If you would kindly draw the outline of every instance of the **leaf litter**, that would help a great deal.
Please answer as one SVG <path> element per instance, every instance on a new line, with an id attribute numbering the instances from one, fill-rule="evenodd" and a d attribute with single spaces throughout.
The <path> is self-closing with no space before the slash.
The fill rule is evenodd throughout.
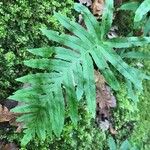
<path id="1" fill-rule="evenodd" d="M 16 126 L 17 127 L 16 132 L 21 132 L 21 131 L 23 124 L 19 122 L 16 122 L 16 118 L 22 114 L 10 112 L 8 108 L 6 106 L 2 106 L 0 103 L 0 123 L 6 122 L 10 122 L 8 123 L 12 126 Z"/>
<path id="2" fill-rule="evenodd" d="M 110 121 L 111 116 L 110 111 L 110 109 L 116 107 L 116 99 L 111 91 L 110 87 L 106 85 L 106 82 L 104 78 L 99 71 L 95 71 L 95 75 L 96 89 L 96 99 L 97 107 L 96 111 L 97 111 L 96 121 L 97 123 L 103 131 L 110 129 L 110 132 L 113 134 L 117 132 L 113 129 L 113 128 Z"/>

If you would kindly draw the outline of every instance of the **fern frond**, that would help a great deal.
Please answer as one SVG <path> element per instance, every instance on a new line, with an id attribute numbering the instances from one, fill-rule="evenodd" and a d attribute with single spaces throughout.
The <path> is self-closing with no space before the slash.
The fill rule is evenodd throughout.
<path id="1" fill-rule="evenodd" d="M 42 73 L 30 74 L 16 79 L 16 81 L 18 81 L 24 83 L 28 83 L 34 85 L 38 85 L 39 83 L 39 85 L 43 84 L 47 84 L 45 83 L 49 84 L 55 81 L 56 78 L 56 80 L 61 77 L 59 73 L 53 72 L 50 73 Z"/>
<path id="2" fill-rule="evenodd" d="M 148 79 L 148 77 L 135 68 L 129 66 L 112 48 L 122 48 L 134 46 L 139 46 L 150 43 L 150 38 L 148 37 L 139 38 L 135 37 L 123 38 L 118 38 L 110 40 L 106 39 L 106 34 L 109 30 L 111 26 L 113 17 L 113 0 L 106 0 L 105 10 L 102 19 L 102 23 L 100 27 L 98 22 L 88 9 L 84 6 L 80 4 L 75 4 L 75 9 L 79 12 L 83 14 L 83 16 L 87 30 L 80 25 L 55 12 L 55 16 L 64 27 L 73 33 L 73 35 L 61 34 L 53 30 L 41 29 L 42 33 L 50 40 L 62 45 L 62 47 L 48 47 L 29 49 L 28 51 L 35 55 L 39 56 L 42 58 L 28 60 L 24 62 L 26 66 L 33 68 L 44 70 L 43 73 L 29 74 L 16 80 L 25 83 L 29 83 L 29 87 L 16 91 L 10 98 L 26 103 L 25 105 L 16 107 L 13 111 L 23 113 L 27 113 L 20 117 L 20 121 L 25 122 L 25 127 L 27 128 L 25 131 L 25 135 L 22 141 L 25 145 L 30 139 L 36 135 L 44 141 L 46 134 L 52 134 L 53 131 L 56 136 L 59 136 L 63 128 L 65 115 L 65 108 L 67 107 L 69 111 L 69 115 L 73 123 L 77 126 L 78 116 L 78 109 L 79 101 L 85 96 L 87 103 L 88 112 L 90 113 L 92 117 L 95 117 L 96 103 L 96 97 L 94 73 L 94 68 L 93 64 L 95 63 L 104 77 L 107 83 L 115 90 L 119 90 L 119 83 L 110 67 L 110 65 L 114 66 L 125 79 L 129 80 L 129 81 L 135 89 L 142 90 L 142 83 L 143 79 Z M 26 138 L 28 134 L 29 139 Z"/>

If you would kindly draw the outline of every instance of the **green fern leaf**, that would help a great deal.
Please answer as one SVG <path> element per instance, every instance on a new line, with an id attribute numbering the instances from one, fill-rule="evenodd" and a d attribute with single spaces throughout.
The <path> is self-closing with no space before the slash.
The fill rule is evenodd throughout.
<path id="1" fill-rule="evenodd" d="M 60 22 L 62 26 L 66 27 L 66 29 L 67 29 L 73 33 L 81 39 L 82 41 L 87 43 L 89 47 L 92 47 L 94 41 L 93 37 L 91 37 L 89 33 L 84 29 L 86 28 L 84 28 L 80 25 L 79 24 L 72 21 L 72 23 L 69 18 L 62 16 L 61 14 L 55 13 L 55 15 L 56 19 Z"/>
<path id="2" fill-rule="evenodd" d="M 147 53 L 134 51 L 131 51 L 123 53 L 122 58 L 128 58 L 141 59 L 148 59 L 149 60 L 150 59 L 150 55 Z"/>
<path id="3" fill-rule="evenodd" d="M 107 41 L 103 43 L 111 47 L 118 48 L 126 48 L 136 46 L 142 46 L 146 44 L 150 43 L 150 37 L 129 37 L 127 38 L 124 37 L 120 38 L 116 38 L 110 39 Z"/>
<path id="4" fill-rule="evenodd" d="M 127 140 L 123 141 L 123 142 L 120 147 L 119 150 L 130 150 L 131 149 L 131 145 L 128 140 Z"/>
<path id="5" fill-rule="evenodd" d="M 84 90 L 88 106 L 89 113 L 90 112 L 91 112 L 93 117 L 95 117 L 95 113 L 96 103 L 95 99 L 96 95 L 95 90 L 95 86 L 94 71 L 93 63 L 91 58 L 88 53 L 84 56 L 83 63 L 83 75 L 85 83 L 84 84 Z"/>
<path id="6" fill-rule="evenodd" d="M 17 117 L 17 122 L 24 122 L 25 121 L 27 123 L 33 121 L 33 118 L 35 118 L 35 115 L 32 113 L 27 113 L 29 114 L 24 114 L 18 118 Z"/>
<path id="7" fill-rule="evenodd" d="M 32 128 L 28 128 L 30 129 L 26 129 L 24 132 L 25 134 L 22 140 L 21 139 L 21 144 L 22 146 L 26 146 L 29 141 L 34 137 L 34 133 L 33 135 L 34 131 L 33 133 L 34 129 L 33 131 Z"/>
<path id="8" fill-rule="evenodd" d="M 73 74 L 72 70 L 68 70 L 68 72 L 67 72 L 65 77 L 64 75 L 64 79 L 63 82 L 66 88 L 65 92 L 66 91 L 67 98 L 66 98 L 68 103 L 70 116 L 74 124 L 77 125 L 78 117 L 78 108 L 77 97 L 76 95 L 74 81 Z"/>
<path id="9" fill-rule="evenodd" d="M 25 113 L 30 113 L 38 111 L 41 107 L 37 104 L 34 104 L 30 105 L 32 104 L 28 105 L 27 104 L 25 105 L 16 107 L 11 110 L 12 112 Z"/>
<path id="10" fill-rule="evenodd" d="M 104 11 L 102 18 L 101 29 L 101 39 L 105 38 L 111 27 L 113 21 L 113 17 L 114 5 L 114 0 L 105 0 L 105 4 Z"/>
<path id="11" fill-rule="evenodd" d="M 49 108 L 47 109 L 49 109 L 49 113 L 51 120 L 52 124 L 52 128 L 55 134 L 55 135 L 59 137 L 64 125 L 65 106 L 62 92 L 60 83 L 56 83 L 54 88 L 56 88 L 57 92 L 58 93 L 53 93 L 49 94 L 51 95 L 50 100 L 49 97 L 47 98 L 49 99 L 48 103 Z"/>
<path id="12" fill-rule="evenodd" d="M 82 45 L 83 42 L 77 37 L 68 35 L 67 34 L 63 34 L 59 35 L 59 33 L 55 31 L 45 29 L 41 29 L 42 33 L 48 37 L 48 39 L 59 43 L 66 46 L 71 48 L 77 51 L 78 52 L 83 51 L 88 48 L 88 45 Z"/>
<path id="13" fill-rule="evenodd" d="M 110 150 L 117 150 L 117 147 L 115 142 L 113 138 L 111 137 L 109 137 L 108 140 L 108 145 Z"/>
<path id="14" fill-rule="evenodd" d="M 117 9 L 119 10 L 130 10 L 135 12 L 139 6 L 139 2 L 128 2 L 124 4 L 119 8 Z"/>
<path id="15" fill-rule="evenodd" d="M 69 111 L 69 115 L 73 123 L 77 126 L 78 116 L 78 108 L 79 102 L 83 97 L 85 95 L 88 111 L 92 117 L 95 117 L 96 107 L 96 95 L 94 73 L 94 68 L 93 64 L 96 64 L 102 74 L 109 85 L 115 90 L 119 90 L 119 84 L 113 72 L 110 68 L 110 64 L 123 75 L 125 79 L 130 81 L 134 89 L 142 90 L 142 83 L 143 79 L 148 79 L 148 77 L 135 68 L 129 66 L 112 48 L 124 48 L 134 46 L 139 46 L 150 43 L 150 37 L 144 37 L 140 38 L 134 37 L 124 38 L 106 39 L 105 37 L 111 26 L 113 17 L 113 1 L 106 0 L 105 10 L 102 19 L 102 23 L 100 27 L 98 22 L 88 9 L 84 6 L 80 4 L 75 4 L 75 9 L 79 12 L 83 14 L 83 16 L 87 30 L 75 22 L 71 21 L 66 17 L 64 17 L 58 13 L 55 13 L 55 16 L 64 27 L 73 33 L 73 35 L 61 34 L 53 30 L 41 29 L 42 33 L 50 40 L 62 45 L 62 47 L 47 47 L 31 49 L 27 51 L 42 58 L 28 60 L 24 62 L 26 66 L 33 68 L 40 69 L 40 73 L 30 74 L 16 80 L 23 83 L 28 83 L 29 87 L 19 90 L 13 94 L 10 98 L 19 101 L 24 102 L 24 106 L 19 106 L 13 109 L 14 112 L 24 113 L 19 120 L 25 122 L 25 135 L 22 141 L 24 145 L 33 137 L 38 136 L 40 139 L 45 140 L 46 134 L 52 135 L 52 133 L 59 137 L 63 129 L 65 114 L 65 108 L 67 107 Z M 29 140 L 27 139 L 27 135 L 29 136 Z"/>
<path id="16" fill-rule="evenodd" d="M 138 72 L 134 69 L 131 68 L 133 67 L 130 67 L 124 62 L 120 56 L 116 54 L 116 52 L 108 47 L 107 46 L 107 51 L 105 50 L 106 48 L 100 47 L 101 51 L 100 51 L 111 64 L 126 78 L 130 80 L 132 83 L 133 81 L 133 83 L 137 89 L 142 89 L 142 83 L 140 78 L 139 80 L 139 72 Z"/>
<path id="17" fill-rule="evenodd" d="M 55 59 L 50 60 L 45 58 L 41 58 L 43 59 L 32 59 L 25 61 L 24 62 L 25 65 L 32 68 L 35 68 L 39 69 L 48 70 L 59 71 L 57 72 L 61 71 L 61 69 L 69 66 L 69 62 L 61 60 Z"/>
<path id="18" fill-rule="evenodd" d="M 138 100 L 138 96 L 137 91 L 136 92 L 134 88 L 133 90 L 133 85 L 128 79 L 126 82 L 127 86 L 125 87 L 127 87 L 128 97 L 129 98 L 133 100 L 135 102 L 139 101 Z"/>
<path id="19" fill-rule="evenodd" d="M 77 85 L 76 90 L 77 99 L 78 101 L 81 100 L 84 92 L 83 88 L 84 90 L 84 85 L 83 70 L 81 65 L 80 62 L 77 62 L 75 66 L 75 69 L 73 71 L 74 76 L 76 85 Z"/>
<path id="20" fill-rule="evenodd" d="M 23 101 L 26 102 L 35 101 L 35 99 L 39 99 L 39 95 L 37 95 L 37 90 L 34 94 L 31 90 L 31 92 L 23 91 L 25 90 L 21 91 L 21 93 L 17 94 L 19 93 L 14 93 L 14 95 L 10 96 L 9 95 L 9 99 L 13 99 L 21 102 Z M 26 92 L 27 93 L 22 93 L 22 92 Z"/>
<path id="21" fill-rule="evenodd" d="M 95 17 L 94 17 L 86 7 L 80 4 L 76 3 L 75 3 L 74 7 L 76 11 L 77 11 L 83 14 L 84 19 L 88 32 L 91 36 L 91 38 L 98 37 L 99 40 L 101 37 L 101 32 L 99 24 Z"/>
<path id="22" fill-rule="evenodd" d="M 149 17 L 144 27 L 144 35 L 146 36 L 150 31 L 150 17 Z"/>
<path id="23" fill-rule="evenodd" d="M 107 83 L 113 88 L 111 89 L 117 90 L 121 87 L 120 86 L 116 78 L 113 73 L 110 69 L 105 59 L 104 58 L 104 57 L 99 51 L 96 47 L 93 52 L 92 50 L 91 53 L 91 54 L 97 66 L 101 71 L 105 78 Z"/>
<path id="24" fill-rule="evenodd" d="M 141 20 L 146 13 L 150 11 L 150 0 L 144 0 L 140 6 L 138 8 L 135 13 L 135 15 L 134 22 L 138 22 L 141 21 Z"/>
<path id="25" fill-rule="evenodd" d="M 41 48 L 28 49 L 29 52 L 35 55 L 40 56 L 47 58 L 51 57 L 54 53 L 55 52 L 54 49 L 56 48 L 52 47 L 46 47 L 44 48 L 45 47 Z"/>
<path id="26" fill-rule="evenodd" d="M 42 84 L 47 84 L 45 83 L 49 84 L 53 82 L 62 76 L 59 75 L 61 74 L 55 73 L 57 72 L 54 72 L 50 73 L 42 73 L 30 74 L 16 79 L 16 81 L 18 81 L 24 83 L 28 83 L 33 85 L 37 85 L 37 84 L 41 85 Z M 44 81 L 46 82 L 43 82 Z"/>

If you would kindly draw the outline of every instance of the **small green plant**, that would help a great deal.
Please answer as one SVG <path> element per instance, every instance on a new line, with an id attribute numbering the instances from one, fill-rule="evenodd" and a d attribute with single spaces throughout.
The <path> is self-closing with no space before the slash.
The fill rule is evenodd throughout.
<path id="1" fill-rule="evenodd" d="M 94 73 L 94 63 L 95 63 L 112 89 L 117 90 L 120 88 L 119 83 L 110 67 L 114 67 L 127 81 L 132 94 L 131 97 L 134 101 L 134 90 L 142 91 L 142 80 L 150 78 L 137 69 L 129 66 L 113 48 L 128 48 L 134 46 L 139 46 L 150 43 L 150 37 L 123 37 L 111 39 L 106 38 L 111 27 L 113 19 L 113 0 L 106 0 L 105 5 L 105 10 L 103 14 L 101 25 L 85 6 L 75 3 L 75 10 L 82 13 L 87 29 L 87 30 L 80 25 L 73 21 L 70 21 L 67 17 L 63 16 L 59 13 L 55 13 L 55 16 L 62 25 L 74 34 L 73 35 L 65 34 L 60 34 L 54 30 L 41 29 L 42 33 L 49 39 L 63 45 L 63 47 L 46 47 L 30 49 L 28 51 L 42 58 L 28 60 L 24 62 L 26 66 L 42 70 L 43 72 L 27 75 L 16 80 L 31 85 L 26 88 L 17 91 L 11 96 L 8 98 L 24 102 L 24 105 L 13 108 L 13 112 L 24 113 L 18 120 L 20 122 L 25 122 L 25 129 L 24 131 L 25 135 L 22 141 L 22 145 L 26 145 L 29 141 L 37 135 L 40 139 L 45 140 L 47 134 L 51 136 L 53 132 L 58 138 L 63 130 L 65 114 L 65 108 L 68 107 L 70 118 L 76 127 L 79 118 L 78 115 L 78 106 L 81 99 L 86 99 L 88 111 L 92 117 L 95 117 L 96 101 L 96 97 Z"/>
<path id="2" fill-rule="evenodd" d="M 120 146 L 117 145 L 115 141 L 111 136 L 110 138 L 109 136 L 108 141 L 109 150 L 138 150 L 136 147 L 131 145 L 128 140 L 123 141 Z"/>

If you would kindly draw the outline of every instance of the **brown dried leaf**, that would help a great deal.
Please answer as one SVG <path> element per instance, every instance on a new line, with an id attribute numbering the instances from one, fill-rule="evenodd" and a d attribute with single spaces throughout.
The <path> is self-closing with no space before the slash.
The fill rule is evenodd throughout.
<path id="1" fill-rule="evenodd" d="M 111 107 L 115 107 L 116 105 L 116 100 L 112 93 L 110 89 L 106 84 L 104 77 L 101 75 L 99 71 L 95 71 L 95 75 L 96 89 L 96 93 L 97 109 L 97 113 L 96 120 L 100 127 L 103 131 L 108 130 L 110 127 L 110 109 Z"/>
<path id="2" fill-rule="evenodd" d="M 108 109 L 111 107 L 115 107 L 116 105 L 116 100 L 112 93 L 111 92 L 110 88 L 105 84 L 105 80 L 103 76 L 97 71 L 95 71 L 95 75 L 96 87 L 96 98 L 98 106 L 101 110 Z"/>
<path id="3" fill-rule="evenodd" d="M 114 135 L 118 134 L 117 133 L 117 132 L 112 126 L 111 124 L 109 128 L 111 134 Z"/>
<path id="4" fill-rule="evenodd" d="M 2 148 L 0 150 L 19 150 L 19 149 L 16 144 L 12 143 L 8 143 L 8 144 L 2 146 Z"/>
<path id="5" fill-rule="evenodd" d="M 16 132 L 21 132 L 21 131 L 23 124 L 21 123 L 16 122 L 16 117 L 21 115 L 21 114 L 10 112 L 7 107 L 4 106 L 4 108 L 0 103 L 0 122 L 9 122 L 9 124 L 13 126 L 17 126 L 17 128 Z"/>
<path id="6" fill-rule="evenodd" d="M 14 116 L 14 114 L 10 112 L 7 108 L 7 107 L 4 106 L 4 108 L 1 104 L 0 106 L 0 122 L 6 122 L 11 120 Z"/>
<path id="7" fill-rule="evenodd" d="M 104 8 L 104 0 L 94 0 L 94 4 L 93 2 L 92 7 L 93 14 L 97 16 L 101 16 L 103 12 Z"/>
<path id="8" fill-rule="evenodd" d="M 20 133 L 21 132 L 23 127 L 23 123 L 21 122 L 16 122 L 16 118 L 17 117 L 13 118 L 9 121 L 9 124 L 12 126 L 16 126 L 17 128 L 15 132 L 18 133 Z"/>

